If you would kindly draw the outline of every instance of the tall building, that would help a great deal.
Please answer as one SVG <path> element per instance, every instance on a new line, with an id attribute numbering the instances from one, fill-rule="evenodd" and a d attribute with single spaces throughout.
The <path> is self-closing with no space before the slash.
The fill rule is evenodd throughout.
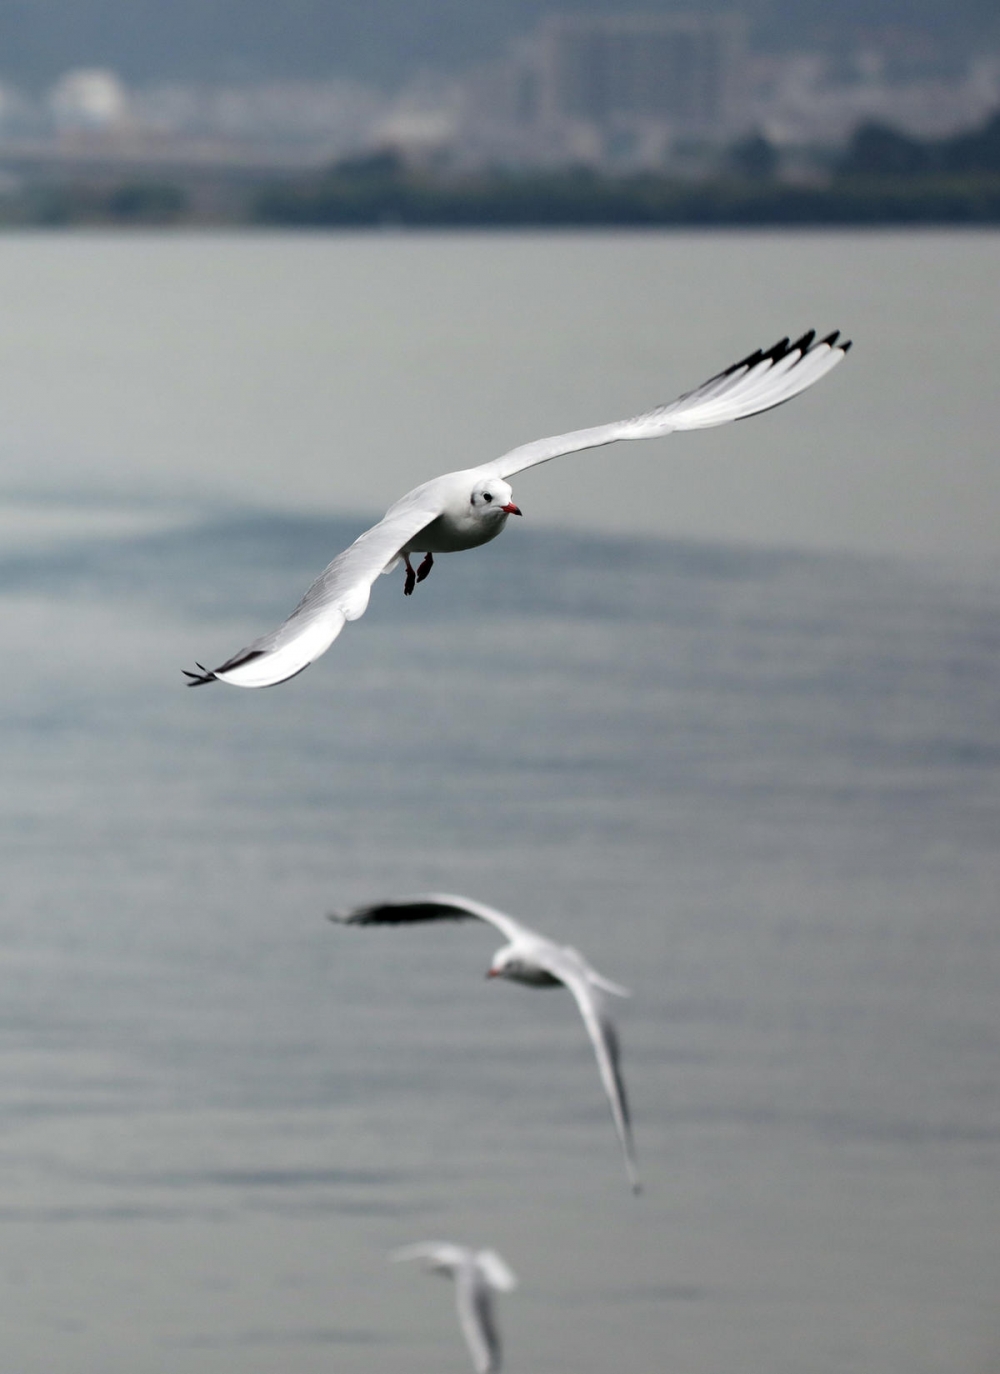
<path id="1" fill-rule="evenodd" d="M 746 124 L 744 24 L 738 15 L 677 14 L 661 16 L 613 16 L 553 15 L 511 49 L 507 58 L 469 76 L 460 152 L 471 162 L 547 165 L 584 164 L 614 168 L 662 167 L 676 146 L 686 141 L 723 142 L 739 133 Z"/>
<path id="2" fill-rule="evenodd" d="M 739 113 L 741 60 L 744 55 L 744 30 L 737 15 L 676 14 L 661 16 L 553 16 L 544 23 L 539 33 L 539 107 L 543 118 L 578 120 L 601 126 L 639 121 L 668 125 L 673 133 L 714 135 L 729 128 Z"/>

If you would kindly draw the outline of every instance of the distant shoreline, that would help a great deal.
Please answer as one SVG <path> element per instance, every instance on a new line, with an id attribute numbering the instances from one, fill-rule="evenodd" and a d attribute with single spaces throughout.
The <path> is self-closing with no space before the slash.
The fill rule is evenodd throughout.
<path id="1" fill-rule="evenodd" d="M 728 179 L 688 182 L 649 175 L 615 178 L 590 173 L 441 175 L 396 171 L 385 176 L 333 172 L 249 184 L 137 177 L 28 185 L 0 200 L 0 227 L 10 229 L 45 227 L 242 227 L 321 229 L 439 228 L 470 229 L 931 227 L 990 226 L 1000 225 L 1000 175 L 858 178 L 836 178 L 824 186 Z"/>
<path id="2" fill-rule="evenodd" d="M 607 183 L 577 187 L 566 181 L 508 186 L 482 184 L 472 187 L 407 186 L 394 188 L 390 194 L 358 197 L 337 187 L 275 189 L 260 196 L 254 218 L 258 223 L 288 227 L 363 227 L 396 223 L 408 227 L 582 228 L 591 227 L 824 227 L 925 224 L 1000 224 L 1000 177 L 989 184 L 950 183 L 906 185 L 862 184 L 823 188 L 783 185 L 758 188 L 720 181 L 690 185 L 652 181 L 634 185 Z"/>

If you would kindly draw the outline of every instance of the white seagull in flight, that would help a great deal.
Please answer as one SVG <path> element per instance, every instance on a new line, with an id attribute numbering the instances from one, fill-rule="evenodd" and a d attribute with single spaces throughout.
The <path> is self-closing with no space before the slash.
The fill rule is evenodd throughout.
<path id="1" fill-rule="evenodd" d="M 260 637 L 214 669 L 184 670 L 190 687 L 218 681 L 245 688 L 274 686 L 299 674 L 330 647 L 348 621 L 359 619 L 367 608 L 372 585 L 379 574 L 389 572 L 402 560 L 406 567 L 404 595 L 429 575 L 435 554 L 465 550 L 487 543 L 501 533 L 509 515 L 521 515 L 506 478 L 555 457 L 623 440 L 655 438 L 677 431 L 712 427 L 754 415 L 783 404 L 818 381 L 844 358 L 851 342 L 838 342 L 839 330 L 816 342 L 812 329 L 792 344 L 786 337 L 766 351 L 758 350 L 679 398 L 629 419 L 537 440 L 479 466 L 439 476 L 413 489 L 390 507 L 383 518 L 334 559 L 308 589 L 297 607 L 278 628 Z M 416 570 L 410 563 L 410 554 L 425 555 Z"/>
<path id="2" fill-rule="evenodd" d="M 509 943 L 495 953 L 486 976 L 501 977 L 536 987 L 565 986 L 574 997 L 595 1052 L 600 1075 L 623 1152 L 628 1179 L 634 1193 L 639 1191 L 627 1096 L 621 1071 L 618 1037 L 603 994 L 628 997 L 630 991 L 598 974 L 576 948 L 556 944 L 508 915 L 482 903 L 462 897 L 445 894 L 426 894 L 410 898 L 396 899 L 344 913 L 330 913 L 330 921 L 358 925 L 402 925 L 425 921 L 475 919 L 487 922 L 500 930 Z"/>
<path id="3" fill-rule="evenodd" d="M 517 1286 L 517 1278 L 498 1253 L 488 1249 L 476 1251 L 450 1242 L 423 1242 L 401 1248 L 391 1255 L 392 1261 L 423 1260 L 428 1271 L 455 1278 L 458 1316 L 477 1374 L 493 1374 L 501 1369 L 501 1346 L 493 1310 L 493 1291 L 510 1292 Z"/>

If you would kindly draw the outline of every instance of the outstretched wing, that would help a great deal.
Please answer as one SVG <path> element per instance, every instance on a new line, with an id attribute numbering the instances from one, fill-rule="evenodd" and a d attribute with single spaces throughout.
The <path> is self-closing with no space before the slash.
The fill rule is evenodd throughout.
<path id="1" fill-rule="evenodd" d="M 485 476 L 507 477 L 561 455 L 605 445 L 620 440 L 654 438 L 680 430 L 712 427 L 754 415 L 783 404 L 818 381 L 842 360 L 851 346 L 849 341 L 838 344 L 839 330 L 817 342 L 812 330 L 792 344 L 786 337 L 766 351 L 758 350 L 679 398 L 629 419 L 531 442 L 475 469 Z"/>
<path id="2" fill-rule="evenodd" d="M 408 898 L 399 898 L 345 912 L 330 913 L 328 919 L 339 923 L 362 925 L 403 925 L 431 921 L 477 919 L 488 923 L 499 929 L 510 941 L 528 932 L 528 928 L 506 914 L 486 905 L 467 898 L 445 894 L 422 894 Z"/>
<path id="3" fill-rule="evenodd" d="M 392 1262 L 402 1262 L 419 1259 L 425 1262 L 429 1267 L 451 1273 L 470 1257 L 469 1248 L 449 1242 L 432 1241 L 411 1244 L 396 1249 L 389 1255 Z"/>
<path id="4" fill-rule="evenodd" d="M 459 1319 L 477 1374 L 493 1374 L 501 1368 L 501 1343 L 494 1315 L 492 1293 L 485 1276 L 472 1256 L 456 1271 L 456 1301 Z"/>
<path id="5" fill-rule="evenodd" d="M 518 1286 L 518 1278 L 499 1254 L 490 1248 L 476 1252 L 474 1260 L 492 1288 L 502 1292 L 512 1292 Z"/>
<path id="6" fill-rule="evenodd" d="M 467 1247 L 448 1242 L 422 1242 L 397 1249 L 390 1255 L 393 1261 L 421 1260 L 431 1270 L 452 1275 L 456 1283 L 456 1300 L 459 1319 L 477 1374 L 493 1374 L 501 1368 L 501 1346 L 493 1310 L 491 1288 L 509 1292 L 517 1285 L 516 1277 L 498 1254 L 490 1250 L 475 1253 Z"/>
<path id="7" fill-rule="evenodd" d="M 347 622 L 360 618 L 367 607 L 373 581 L 393 563 L 406 543 L 442 512 L 442 502 L 439 483 L 429 482 L 411 492 L 394 505 L 380 522 L 361 535 L 350 547 L 338 555 L 310 586 L 294 611 L 277 629 L 258 638 L 214 670 L 185 671 L 191 687 L 217 680 L 250 689 L 275 685 L 297 675 L 329 648 Z"/>
<path id="8" fill-rule="evenodd" d="M 579 968 L 560 962 L 552 968 L 574 997 L 594 1049 L 602 1084 L 608 1099 L 615 1128 L 623 1150 L 626 1170 L 633 1192 L 639 1193 L 639 1188 L 627 1095 L 620 1065 L 620 1049 L 616 1029 L 608 1013 L 600 992 Z"/>

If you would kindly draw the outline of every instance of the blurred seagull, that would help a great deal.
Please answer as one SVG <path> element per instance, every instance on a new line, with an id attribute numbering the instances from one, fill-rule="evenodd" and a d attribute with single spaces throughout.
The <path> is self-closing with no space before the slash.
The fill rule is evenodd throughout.
<path id="1" fill-rule="evenodd" d="M 360 925 L 402 925 L 425 921 L 475 919 L 487 922 L 501 931 L 509 943 L 495 953 L 486 977 L 501 977 L 536 987 L 565 986 L 574 997 L 595 1052 L 601 1080 L 608 1099 L 615 1128 L 622 1147 L 628 1179 L 634 1194 L 639 1190 L 627 1097 L 620 1066 L 620 1052 L 616 1029 L 607 1011 L 604 993 L 628 998 L 630 991 L 598 974 L 575 948 L 556 944 L 508 915 L 474 900 L 446 894 L 426 894 L 328 915 L 333 922 Z"/>
<path id="2" fill-rule="evenodd" d="M 501 1369 L 501 1347 L 493 1310 L 492 1291 L 511 1292 L 517 1285 L 517 1279 L 500 1255 L 490 1249 L 474 1251 L 470 1248 L 447 1242 L 425 1242 L 404 1247 L 391 1254 L 392 1261 L 423 1260 L 428 1271 L 455 1278 L 458 1317 L 478 1374 L 493 1374 Z"/>
<path id="3" fill-rule="evenodd" d="M 680 430 L 707 428 L 748 417 L 783 404 L 818 381 L 845 357 L 851 342 L 838 342 L 839 330 L 817 342 L 812 329 L 792 344 L 786 337 L 766 351 L 758 350 L 680 398 L 629 419 L 534 441 L 480 466 L 442 475 L 412 490 L 389 508 L 384 518 L 337 556 L 311 585 L 294 611 L 277 629 L 257 639 L 215 669 L 184 670 L 190 687 L 218 681 L 245 688 L 268 687 L 295 677 L 329 648 L 346 624 L 364 615 L 376 576 L 392 571 L 401 560 L 405 566 L 404 594 L 408 596 L 431 571 L 435 554 L 471 549 L 494 539 L 504 529 L 508 516 L 521 514 L 506 478 L 556 457 L 622 440 L 654 438 Z M 409 555 L 425 555 L 415 570 Z"/>

